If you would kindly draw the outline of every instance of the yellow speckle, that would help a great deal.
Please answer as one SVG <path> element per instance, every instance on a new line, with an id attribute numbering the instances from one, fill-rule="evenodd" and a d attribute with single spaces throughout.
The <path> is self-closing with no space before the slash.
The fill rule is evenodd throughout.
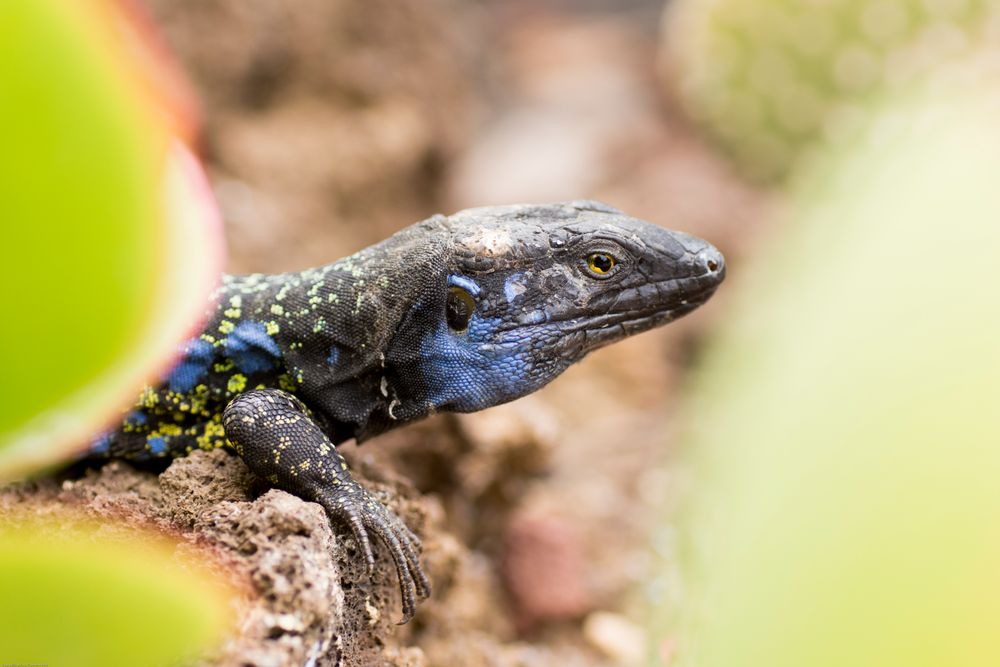
<path id="1" fill-rule="evenodd" d="M 231 297 L 229 301 L 230 306 L 234 308 L 240 308 L 242 304 L 242 296 L 237 294 Z"/>
<path id="2" fill-rule="evenodd" d="M 287 373 L 283 373 L 278 378 L 278 385 L 280 389 L 293 394 L 298 388 L 291 378 Z"/>
<path id="3" fill-rule="evenodd" d="M 239 318 L 241 315 L 241 308 L 229 308 L 224 311 L 224 316 L 231 318 Z"/>
<path id="4" fill-rule="evenodd" d="M 224 432 L 224 428 L 218 419 L 221 415 L 215 415 L 215 419 L 204 424 L 204 434 L 196 438 L 199 448 L 206 450 L 213 449 L 224 445 L 227 443 Z"/>
<path id="5" fill-rule="evenodd" d="M 209 397 L 209 390 L 206 384 L 197 384 L 189 396 L 190 408 L 190 412 L 194 414 L 211 414 L 206 409 Z"/>
<path id="6" fill-rule="evenodd" d="M 229 371 L 234 368 L 234 362 L 230 359 L 225 359 L 224 361 L 217 363 L 213 364 L 213 370 L 218 373 L 224 373 Z"/>
<path id="7" fill-rule="evenodd" d="M 228 320 L 222 320 L 219 325 L 218 329 L 220 333 L 228 335 L 230 333 L 234 330 L 235 326 L 233 322 Z"/>
<path id="8" fill-rule="evenodd" d="M 166 436 L 175 436 L 183 434 L 183 430 L 178 424 L 162 423 L 156 430 L 150 431 L 147 435 L 147 439 Z"/>
<path id="9" fill-rule="evenodd" d="M 159 397 L 151 387 L 145 386 L 143 390 L 138 402 L 140 407 L 149 408 L 156 406 L 159 402 Z"/>
<path id="10" fill-rule="evenodd" d="M 276 303 L 271 305 L 270 310 L 271 314 L 278 316 L 284 315 L 284 308 L 279 304 Z"/>
<path id="11" fill-rule="evenodd" d="M 274 335 L 278 333 L 280 329 L 278 324 L 273 321 L 268 321 L 265 326 L 266 333 L 269 335 Z"/>
<path id="12" fill-rule="evenodd" d="M 240 393 L 246 388 L 247 382 L 246 376 L 237 373 L 230 377 L 227 386 L 227 391 L 231 393 Z"/>

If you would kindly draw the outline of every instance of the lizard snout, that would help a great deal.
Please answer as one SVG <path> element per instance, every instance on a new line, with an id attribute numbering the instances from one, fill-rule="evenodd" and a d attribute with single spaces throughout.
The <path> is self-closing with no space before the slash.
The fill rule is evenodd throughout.
<path id="1" fill-rule="evenodd" d="M 713 246 L 706 244 L 707 247 L 700 251 L 697 255 L 698 262 L 704 268 L 707 275 L 714 276 L 719 283 L 724 279 L 726 271 L 725 260 L 721 252 Z"/>

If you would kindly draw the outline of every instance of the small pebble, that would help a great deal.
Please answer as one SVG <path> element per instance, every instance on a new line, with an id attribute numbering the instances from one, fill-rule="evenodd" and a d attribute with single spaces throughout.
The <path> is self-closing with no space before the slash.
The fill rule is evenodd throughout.
<path id="1" fill-rule="evenodd" d="M 586 617 L 583 627 L 583 635 L 589 643 L 618 665 L 641 665 L 646 652 L 646 638 L 643 629 L 622 615 L 605 611 L 594 611 Z"/>

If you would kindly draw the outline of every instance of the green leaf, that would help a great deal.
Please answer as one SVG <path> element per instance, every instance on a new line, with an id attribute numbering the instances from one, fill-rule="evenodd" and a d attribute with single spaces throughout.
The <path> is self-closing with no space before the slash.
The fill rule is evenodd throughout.
<path id="1" fill-rule="evenodd" d="M 31 530 L 0 530 L 0 649 L 0 659 L 5 664 L 37 664 L 106 667 L 144 665 L 168 665 L 193 656 L 217 643 L 230 623 L 231 611 L 227 608 L 228 591 L 199 566 L 180 563 L 172 554 L 172 545 L 149 536 L 135 535 L 110 539 L 83 524 L 30 526 Z"/>
<path id="2" fill-rule="evenodd" d="M 0 6 L 0 212 L 5 237 L 0 245 L 0 276 L 4 310 L 0 334 L 0 479 L 22 474 L 87 441 L 167 361 L 174 346 L 202 310 L 218 266 L 219 235 L 209 194 L 199 182 L 200 172 L 180 148 L 173 148 L 168 114 L 154 109 L 135 64 L 142 61 L 117 27 L 127 22 L 110 12 L 111 3 L 91 1 L 6 0 Z"/>

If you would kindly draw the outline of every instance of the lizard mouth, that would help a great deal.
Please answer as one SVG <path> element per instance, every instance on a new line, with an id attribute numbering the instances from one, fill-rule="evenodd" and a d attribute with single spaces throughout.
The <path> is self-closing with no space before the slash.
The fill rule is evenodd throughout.
<path id="1" fill-rule="evenodd" d="M 639 298 L 631 299 L 629 303 L 621 303 L 618 311 L 568 321 L 560 327 L 563 337 L 560 341 L 565 352 L 578 358 L 594 350 L 630 336 L 667 324 L 697 309 L 712 296 L 721 282 L 721 278 L 715 283 L 690 291 L 684 292 L 664 302 L 650 301 L 643 302 Z"/>

